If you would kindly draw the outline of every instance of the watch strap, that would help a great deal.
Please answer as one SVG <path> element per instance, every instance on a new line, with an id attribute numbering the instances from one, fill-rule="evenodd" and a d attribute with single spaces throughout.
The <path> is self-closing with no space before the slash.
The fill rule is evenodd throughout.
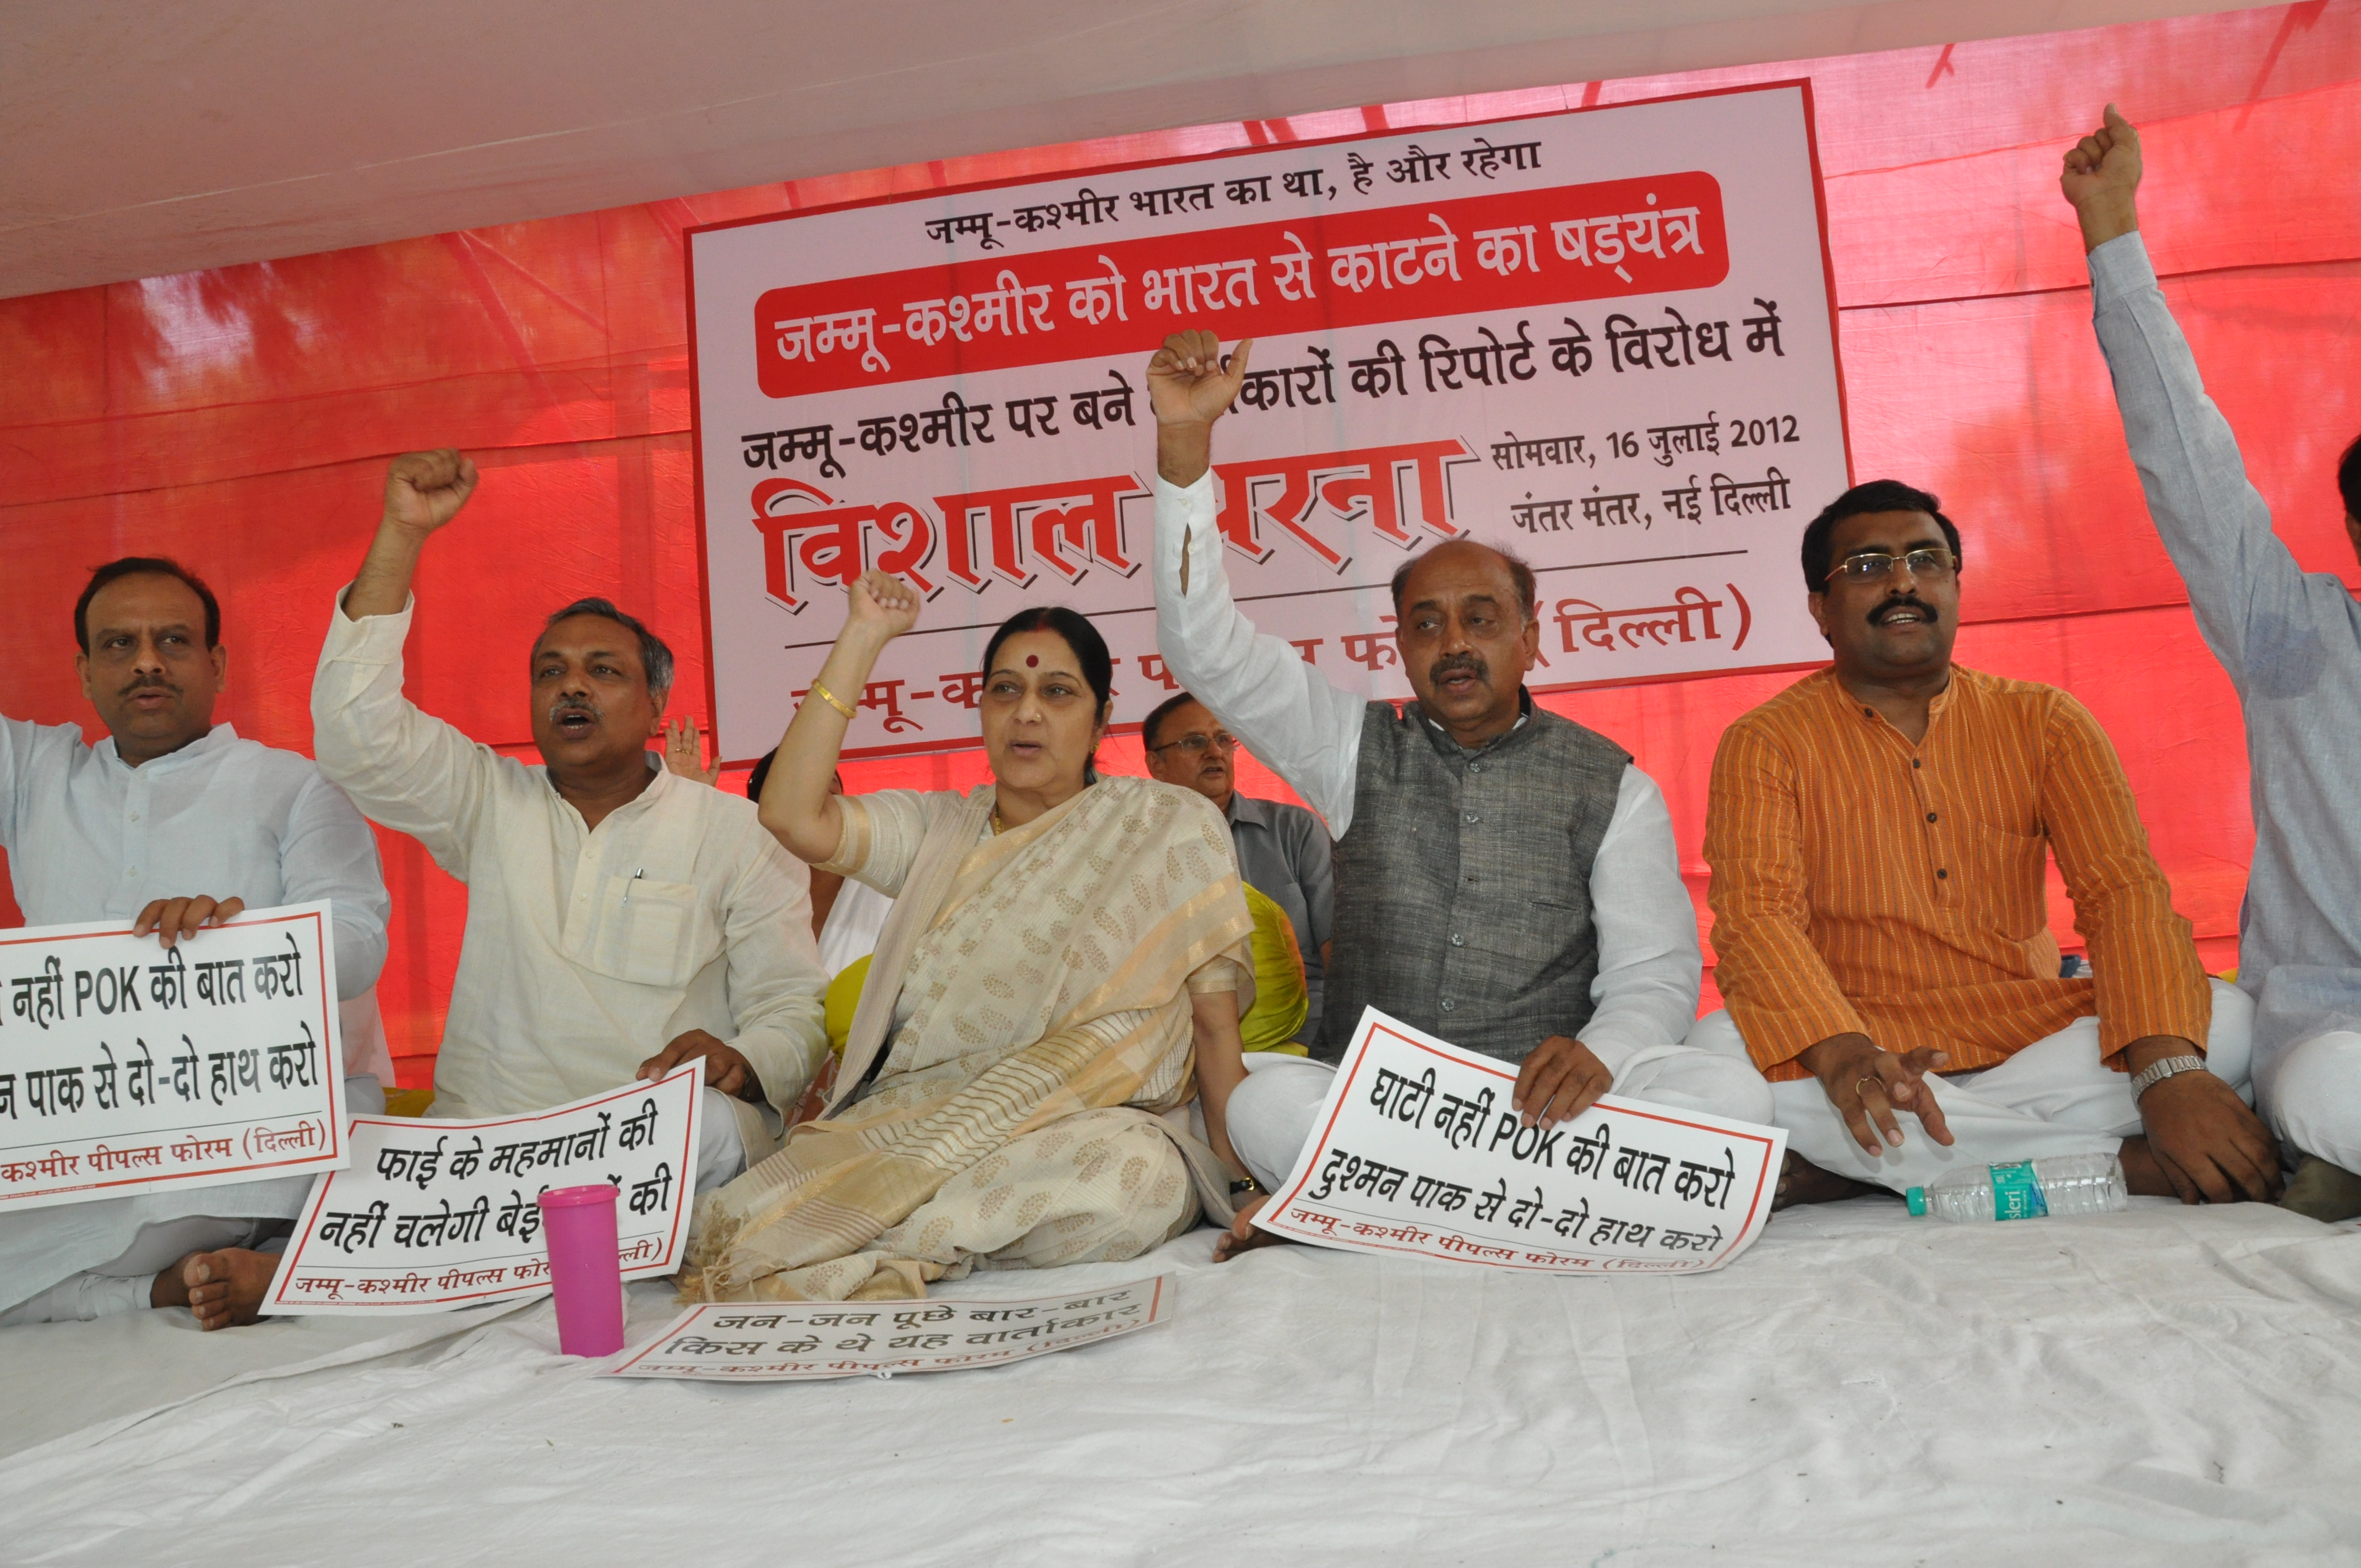
<path id="1" fill-rule="evenodd" d="M 2163 1058 L 2155 1062 L 2134 1076 L 2130 1084 L 2130 1091 L 2136 1103 L 2149 1088 L 2168 1078 L 2190 1071 L 2203 1070 L 2207 1065 L 2203 1058 L 2192 1055 L 2181 1055 Z"/>

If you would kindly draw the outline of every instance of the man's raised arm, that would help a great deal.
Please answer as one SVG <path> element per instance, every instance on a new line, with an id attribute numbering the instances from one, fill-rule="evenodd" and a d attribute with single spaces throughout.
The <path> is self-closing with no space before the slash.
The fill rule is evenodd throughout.
<path id="1" fill-rule="evenodd" d="M 441 867 L 465 880 L 466 839 L 493 755 L 450 726 L 421 712 L 402 696 L 402 646 L 410 628 L 412 583 L 425 541 L 464 507 L 478 480 L 476 466 L 454 449 L 400 456 L 390 466 L 381 520 L 361 570 L 334 609 L 313 692 L 315 756 L 321 769 L 372 820 L 419 838 Z"/>
<path id="2" fill-rule="evenodd" d="M 1364 700 L 1333 686 L 1281 639 L 1260 634 L 1235 606 L 1227 585 L 1211 465 L 1211 428 L 1235 400 L 1249 360 L 1253 340 L 1239 342 L 1227 367 L 1220 359 L 1217 334 L 1191 330 L 1174 334 L 1150 361 L 1146 378 L 1158 428 L 1157 532 L 1153 565 L 1159 649 L 1170 674 L 1327 820 L 1332 835 L 1340 838 L 1349 829 Z"/>
<path id="3" fill-rule="evenodd" d="M 2305 577 L 2273 530 L 2268 505 L 2247 477 L 2231 427 L 2206 393 L 2187 341 L 2169 313 L 2138 230 L 2136 193 L 2144 171 L 2138 132 L 2109 104 L 2103 126 L 2066 153 L 2060 188 L 2077 213 L 2092 273 L 2095 330 L 2110 368 L 2129 448 L 2155 525 L 2187 588 L 2204 639 L 2235 680 L 2246 679 L 2247 628 L 2304 619 Z"/>

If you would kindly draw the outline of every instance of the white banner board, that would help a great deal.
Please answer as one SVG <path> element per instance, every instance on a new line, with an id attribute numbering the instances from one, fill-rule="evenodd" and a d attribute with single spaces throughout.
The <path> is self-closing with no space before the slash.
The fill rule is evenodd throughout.
<path id="1" fill-rule="evenodd" d="M 155 936 L 132 937 L 128 921 L 63 925 L 0 932 L 0 1212 L 331 1169 L 346 1164 L 342 1058 L 329 905 L 323 902 L 256 910 L 165 948 Z"/>
<path id="2" fill-rule="evenodd" d="M 654 1082 L 641 1082 L 531 1114 L 467 1120 L 357 1116 L 352 1124 L 353 1165 L 316 1181 L 261 1310 L 270 1314 L 371 1313 L 446 1310 L 548 1291 L 549 1266 L 537 1197 L 547 1190 L 607 1183 L 618 1188 L 619 1255 L 626 1280 L 672 1274 L 686 1237 L 697 1176 L 703 1063 L 691 1059 Z"/>
<path id="3" fill-rule="evenodd" d="M 1190 326 L 1257 340 L 1245 392 L 1217 430 L 1214 477 L 1231 582 L 1243 608 L 1339 685 L 1373 697 L 1405 697 L 1386 583 L 1409 553 L 1461 536 L 1516 548 L 1537 570 L 1544 627 L 1536 689 L 1824 661 L 1795 566 L 1802 523 L 1849 484 L 1843 414 L 1807 83 L 1793 82 L 1507 121 L 1273 148 L 796 214 L 692 231 L 688 239 L 701 536 L 720 751 L 745 760 L 774 744 L 841 623 L 842 587 L 869 566 L 901 575 L 931 600 L 917 631 L 892 643 L 859 699 L 848 754 L 973 745 L 980 654 L 992 629 L 1020 607 L 1062 601 L 1093 617 L 1116 657 L 1116 722 L 1135 723 L 1176 688 L 1158 654 L 1148 576 L 1154 437 L 1142 368 L 1170 333 Z"/>
<path id="4" fill-rule="evenodd" d="M 603 1372 L 603 1376 L 746 1382 L 807 1380 L 966 1369 L 1004 1364 L 1073 1348 L 1152 1325 L 1171 1316 L 1174 1285 L 1170 1276 L 1160 1276 L 1108 1288 L 1005 1300 L 975 1299 L 788 1304 L 700 1304 L 686 1311 L 650 1343 Z"/>
<path id="5" fill-rule="evenodd" d="M 1527 1126 L 1510 1103 L 1517 1073 L 1501 1062 L 1460 1049 L 1371 1009 L 1366 1009 L 1298 1166 L 1253 1223 L 1275 1234 L 1323 1245 L 1556 1273 L 1703 1272 L 1724 1266 L 1753 1242 L 1767 1219 L 1785 1146 L 1784 1130 L 1610 1096 L 1557 1127 Z"/>

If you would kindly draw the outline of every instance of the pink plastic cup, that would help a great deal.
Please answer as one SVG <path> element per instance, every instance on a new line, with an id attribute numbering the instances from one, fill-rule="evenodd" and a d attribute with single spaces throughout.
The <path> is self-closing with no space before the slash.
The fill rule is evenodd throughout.
<path id="1" fill-rule="evenodd" d="M 562 1353 L 587 1357 L 605 1356 L 620 1349 L 624 1343 L 624 1314 L 616 1209 L 618 1188 L 601 1184 L 549 1190 L 539 1195 Z"/>

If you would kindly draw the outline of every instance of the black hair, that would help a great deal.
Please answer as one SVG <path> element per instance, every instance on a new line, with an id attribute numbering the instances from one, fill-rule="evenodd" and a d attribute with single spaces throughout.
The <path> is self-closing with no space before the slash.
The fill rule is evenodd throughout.
<path id="1" fill-rule="evenodd" d="M 1076 656 L 1083 678 L 1093 691 L 1097 705 L 1095 712 L 1104 716 L 1113 696 L 1111 655 L 1102 636 L 1087 618 L 1065 606 L 1049 606 L 1022 609 L 1004 621 L 988 641 L 982 663 L 982 673 L 988 676 L 1001 646 L 1012 636 L 1023 632 L 1051 631 L 1062 638 Z"/>
<path id="2" fill-rule="evenodd" d="M 1956 561 L 1963 559 L 1960 532 L 1941 510 L 1938 497 L 1897 480 L 1879 479 L 1850 488 L 1824 509 L 1805 529 L 1801 543 L 1801 567 L 1810 594 L 1825 593 L 1828 576 L 1834 568 L 1829 541 L 1836 525 L 1851 516 L 1882 512 L 1919 512 L 1931 516 L 1938 525 Z"/>
<path id="3" fill-rule="evenodd" d="M 210 650 L 219 645 L 221 617 L 217 598 L 205 583 L 188 569 L 170 558 L 126 556 L 96 567 L 74 606 L 74 627 L 77 644 L 85 655 L 91 651 L 86 610 L 97 593 L 107 585 L 127 576 L 149 575 L 173 578 L 191 589 L 201 602 L 204 616 L 205 646 Z"/>
<path id="4" fill-rule="evenodd" d="M 2339 465 L 2337 481 L 2347 517 L 2361 519 L 2361 437 L 2357 437 L 2345 451 Z"/>
<path id="5" fill-rule="evenodd" d="M 675 658 L 669 647 L 638 619 L 621 610 L 612 601 L 601 597 L 589 597 L 576 600 L 553 613 L 544 624 L 544 631 L 565 619 L 586 615 L 610 620 L 635 635 L 649 691 L 661 706 L 661 695 L 671 691 L 675 673 Z"/>
<path id="6" fill-rule="evenodd" d="M 746 782 L 745 792 L 748 799 L 759 805 L 763 788 L 777 753 L 778 748 L 774 747 L 761 757 L 754 765 Z"/>
<path id="7" fill-rule="evenodd" d="M 1537 618 L 1537 585 L 1532 568 L 1513 550 L 1499 545 L 1481 545 L 1499 557 L 1507 565 L 1523 618 L 1529 621 Z M 1423 551 L 1404 561 L 1392 575 L 1389 585 L 1392 604 L 1398 622 L 1401 614 L 1403 597 L 1411 576 L 1430 552 Z M 1444 543 L 1480 543 L 1473 540 L 1441 542 Z"/>
<path id="8" fill-rule="evenodd" d="M 1166 700 L 1150 712 L 1142 724 L 1141 734 L 1143 748 L 1152 750 L 1157 744 L 1159 734 L 1165 721 L 1183 707 L 1199 702 L 1190 692 L 1182 691 Z"/>

